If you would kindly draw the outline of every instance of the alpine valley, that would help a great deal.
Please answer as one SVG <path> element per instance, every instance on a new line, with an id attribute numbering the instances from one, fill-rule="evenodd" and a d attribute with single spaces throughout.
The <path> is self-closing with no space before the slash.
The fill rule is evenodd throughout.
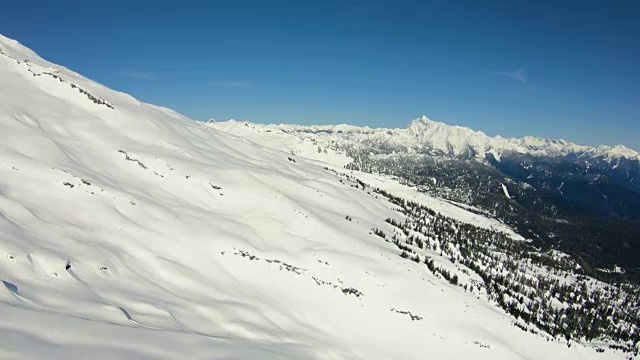
<path id="1" fill-rule="evenodd" d="M 107 88 L 61 66 L 50 63 L 16 41 L 0 35 L 0 349 L 1 359 L 421 359 L 637 359 L 640 340 L 639 256 L 640 252 L 640 154 L 623 147 L 584 147 L 563 141 L 493 138 L 471 130 L 419 118 L 404 129 L 375 129 L 340 126 L 257 125 L 246 122 L 196 122 L 164 107 L 143 103 L 128 95 Z"/>

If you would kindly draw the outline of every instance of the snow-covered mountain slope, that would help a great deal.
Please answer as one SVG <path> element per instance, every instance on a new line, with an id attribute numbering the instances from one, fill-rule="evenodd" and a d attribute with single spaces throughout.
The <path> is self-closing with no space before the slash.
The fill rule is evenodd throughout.
<path id="1" fill-rule="evenodd" d="M 592 147 L 579 145 L 563 140 L 554 140 L 531 137 L 518 138 L 490 137 L 482 132 L 472 130 L 466 127 L 454 126 L 431 120 L 425 116 L 413 120 L 406 128 L 395 129 L 360 127 L 345 125 L 307 126 L 283 124 L 277 125 L 264 125 L 233 121 L 223 122 L 209 121 L 210 126 L 229 131 L 235 131 L 242 126 L 251 126 L 268 131 L 279 131 L 294 134 L 303 139 L 313 138 L 323 146 L 330 146 L 337 143 L 343 147 L 348 146 L 363 149 L 373 148 L 390 152 L 425 153 L 435 155 L 485 157 L 490 153 L 498 160 L 503 153 L 515 153 L 539 156 L 573 156 L 589 159 L 593 158 L 605 160 L 610 163 L 623 158 L 640 161 L 640 153 L 621 145 L 613 147 L 607 146 Z"/>
<path id="2" fill-rule="evenodd" d="M 165 108 L 141 103 L 126 94 L 115 92 L 64 68 L 45 61 L 15 41 L 0 36 L 0 302 L 0 358 L 5 359 L 392 359 L 416 359 L 430 356 L 442 359 L 582 359 L 625 358 L 621 352 L 596 353 L 591 345 L 568 344 L 514 328 L 511 317 L 485 300 L 482 293 L 467 292 L 428 272 L 424 266 L 399 257 L 396 248 L 370 232 L 371 228 L 394 229 L 383 221 L 386 217 L 403 218 L 387 200 L 362 190 L 311 161 L 197 123 Z M 343 161 L 337 153 L 333 161 Z"/>

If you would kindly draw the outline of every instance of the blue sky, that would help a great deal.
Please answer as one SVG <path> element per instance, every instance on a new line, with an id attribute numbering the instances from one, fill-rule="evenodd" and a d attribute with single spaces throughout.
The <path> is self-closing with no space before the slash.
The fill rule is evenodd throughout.
<path id="1" fill-rule="evenodd" d="M 194 119 L 245 119 L 257 122 L 320 123 L 347 123 L 377 127 L 401 127 L 422 113 L 436 120 L 481 130 L 490 135 L 519 136 L 529 135 L 560 138 L 586 144 L 624 144 L 640 151 L 640 0 L 524 1 L 375 1 L 332 0 L 316 1 L 251 0 L 221 1 L 126 1 L 34 0 L 4 2 L 0 14 L 0 33 L 24 43 L 48 60 L 64 65 L 110 87 L 132 94 L 141 100 L 170 107 Z"/>

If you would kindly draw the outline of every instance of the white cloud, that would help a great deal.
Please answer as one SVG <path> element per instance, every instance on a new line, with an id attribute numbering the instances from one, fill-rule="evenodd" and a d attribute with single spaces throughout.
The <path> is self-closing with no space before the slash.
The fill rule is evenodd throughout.
<path id="1" fill-rule="evenodd" d="M 155 80 L 155 76 L 151 74 L 145 72 L 131 71 L 121 71 L 119 74 L 126 77 L 143 80 L 146 80 L 150 81 Z"/>
<path id="2" fill-rule="evenodd" d="M 255 85 L 254 81 L 249 81 L 243 80 L 241 81 L 226 81 L 210 82 L 208 86 L 215 87 L 238 88 L 243 87 L 250 87 Z"/>
<path id="3" fill-rule="evenodd" d="M 511 71 L 489 71 L 493 74 L 509 78 L 513 80 L 517 81 L 521 83 L 527 83 L 527 72 L 522 68 Z"/>

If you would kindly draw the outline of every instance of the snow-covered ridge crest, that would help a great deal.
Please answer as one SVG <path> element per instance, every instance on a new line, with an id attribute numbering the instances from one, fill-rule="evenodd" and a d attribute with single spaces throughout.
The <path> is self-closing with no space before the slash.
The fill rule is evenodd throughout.
<path id="1" fill-rule="evenodd" d="M 292 124 L 268 125 L 252 124 L 252 126 L 267 128 L 303 135 L 308 134 L 314 134 L 328 141 L 346 141 L 355 144 L 382 144 L 386 147 L 395 148 L 409 152 L 437 152 L 442 154 L 456 156 L 473 154 L 477 157 L 484 158 L 487 153 L 492 153 L 498 160 L 501 154 L 512 152 L 540 156 L 574 156 L 594 158 L 601 158 L 607 161 L 623 158 L 640 161 L 640 153 L 621 145 L 613 147 L 604 145 L 596 147 L 580 145 L 561 139 L 548 139 L 528 136 L 521 138 L 505 138 L 501 136 L 491 137 L 480 131 L 476 131 L 466 127 L 450 125 L 442 122 L 434 121 L 424 115 L 413 120 L 404 128 L 380 128 L 360 127 L 346 124 L 334 125 L 298 125 Z M 214 125 L 221 128 L 236 126 L 236 122 L 227 124 L 223 122 Z"/>
<path id="2" fill-rule="evenodd" d="M 43 59 L 37 54 L 32 50 L 26 47 L 19 42 L 15 40 L 11 39 L 0 34 L 0 53 L 4 53 L 6 55 L 17 59 L 22 61 L 27 60 L 35 63 L 41 66 L 52 66 L 55 65 Z"/>

